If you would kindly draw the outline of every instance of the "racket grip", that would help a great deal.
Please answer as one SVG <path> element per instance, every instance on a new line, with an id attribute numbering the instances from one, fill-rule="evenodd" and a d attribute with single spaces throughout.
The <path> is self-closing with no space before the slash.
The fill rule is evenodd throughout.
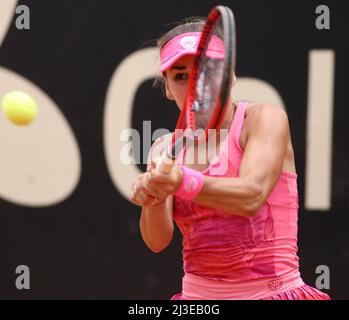
<path id="1" fill-rule="evenodd" d="M 161 156 L 161 158 L 157 165 L 157 169 L 161 172 L 164 173 L 170 173 L 175 163 L 175 159 L 173 159 L 173 157 L 170 151 L 170 146 L 167 147 L 169 148 L 165 148 Z"/>

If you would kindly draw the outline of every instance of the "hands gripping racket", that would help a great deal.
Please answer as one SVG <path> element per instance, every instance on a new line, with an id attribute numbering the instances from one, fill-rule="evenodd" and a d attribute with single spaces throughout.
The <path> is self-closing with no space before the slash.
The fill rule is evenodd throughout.
<path id="1" fill-rule="evenodd" d="M 218 128 L 225 112 L 228 99 L 231 91 L 232 77 L 235 66 L 236 47 L 235 24 L 233 13 L 228 7 L 222 6 L 217 6 L 210 12 L 203 30 L 198 46 L 189 80 L 185 103 L 176 125 L 175 132 L 172 137 L 172 141 L 168 148 L 164 150 L 162 157 L 157 165 L 157 169 L 164 173 L 169 173 L 174 165 L 177 156 L 185 146 L 188 139 L 192 140 L 199 139 L 207 139 L 209 129 L 214 129 Z M 223 40 L 224 44 L 224 53 L 215 50 L 215 43 Z"/>

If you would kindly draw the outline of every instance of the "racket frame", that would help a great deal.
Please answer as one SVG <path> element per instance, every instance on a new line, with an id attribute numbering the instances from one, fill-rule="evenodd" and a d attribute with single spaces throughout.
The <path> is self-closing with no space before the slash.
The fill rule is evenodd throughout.
<path id="1" fill-rule="evenodd" d="M 172 138 L 172 142 L 165 150 L 157 168 L 163 172 L 169 172 L 175 162 L 176 158 L 179 153 L 180 147 L 185 148 L 186 138 L 197 139 L 197 136 L 191 134 L 196 131 L 195 124 L 195 109 L 193 106 L 196 96 L 196 84 L 199 76 L 198 71 L 201 58 L 208 46 L 214 28 L 221 18 L 223 28 L 224 54 L 223 78 L 218 98 L 211 118 L 204 130 L 204 137 L 207 139 L 209 129 L 218 129 L 227 109 L 227 102 L 231 93 L 232 79 L 232 74 L 235 69 L 236 53 L 235 19 L 231 10 L 225 6 L 215 6 L 210 12 L 203 28 L 201 36 L 199 41 L 197 53 L 194 58 L 192 69 L 189 78 L 189 82 L 184 105 L 176 124 L 176 128 Z"/>

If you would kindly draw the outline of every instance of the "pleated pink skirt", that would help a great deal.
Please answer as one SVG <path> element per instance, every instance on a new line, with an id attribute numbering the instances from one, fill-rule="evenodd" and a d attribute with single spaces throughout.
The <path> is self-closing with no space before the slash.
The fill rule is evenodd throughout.
<path id="1" fill-rule="evenodd" d="M 330 296 L 328 294 L 324 293 L 317 289 L 312 287 L 305 284 L 303 286 L 281 293 L 277 294 L 267 298 L 261 299 L 262 300 L 331 300 Z"/>
<path id="2" fill-rule="evenodd" d="M 312 287 L 305 284 L 305 285 L 301 286 L 297 288 L 280 293 L 266 298 L 260 299 L 261 300 L 331 300 L 331 298 L 328 294 L 324 293 L 317 289 Z M 171 299 L 172 300 L 185 300 L 180 292 L 179 294 L 174 295 Z"/>

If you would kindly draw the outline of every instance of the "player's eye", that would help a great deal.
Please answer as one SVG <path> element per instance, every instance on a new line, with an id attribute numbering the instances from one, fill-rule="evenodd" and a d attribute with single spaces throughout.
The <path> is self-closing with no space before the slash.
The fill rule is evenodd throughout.
<path id="1" fill-rule="evenodd" d="M 174 80 L 187 80 L 188 78 L 188 74 L 186 73 L 178 73 L 174 75 Z"/>

